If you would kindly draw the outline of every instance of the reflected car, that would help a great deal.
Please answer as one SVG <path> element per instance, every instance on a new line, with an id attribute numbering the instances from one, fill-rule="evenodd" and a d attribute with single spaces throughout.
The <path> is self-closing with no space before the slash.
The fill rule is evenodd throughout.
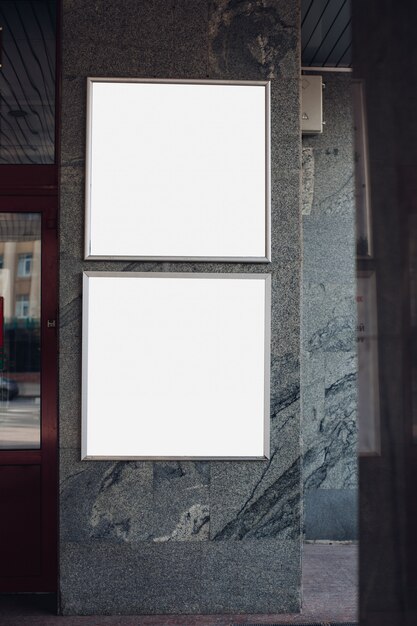
<path id="1" fill-rule="evenodd" d="M 7 378 L 3 376 L 0 376 L 0 400 L 12 400 L 18 395 L 19 391 L 16 381 Z"/>

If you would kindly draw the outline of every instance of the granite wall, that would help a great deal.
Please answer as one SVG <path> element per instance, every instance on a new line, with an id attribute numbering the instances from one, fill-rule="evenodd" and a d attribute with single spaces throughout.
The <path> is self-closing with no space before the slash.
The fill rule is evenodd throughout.
<path id="1" fill-rule="evenodd" d="M 300 606 L 300 531 L 301 491 L 299 380 L 300 281 L 300 197 L 301 146 L 299 116 L 299 12 L 297 0 L 193 0 L 122 0 L 63 0 L 62 162 L 60 242 L 60 607 L 63 614 L 114 613 L 197 613 L 244 612 L 252 613 L 297 611 Z M 81 278 L 83 270 L 238 272 L 270 272 L 272 276 L 272 331 L 271 460 L 263 462 L 80 462 Z M 271 265 L 170 263 L 83 262 L 86 76 L 237 79 L 272 79 L 272 261 Z"/>
<path id="2" fill-rule="evenodd" d="M 303 466 L 305 538 L 310 539 L 349 540 L 357 538 L 357 446 L 356 401 L 357 387 L 355 276 L 355 222 L 353 122 L 351 94 L 351 74 L 326 74 L 323 79 L 325 84 L 323 100 L 325 126 L 322 135 L 303 136 L 303 194 L 302 207 L 303 219 L 302 362 Z"/>

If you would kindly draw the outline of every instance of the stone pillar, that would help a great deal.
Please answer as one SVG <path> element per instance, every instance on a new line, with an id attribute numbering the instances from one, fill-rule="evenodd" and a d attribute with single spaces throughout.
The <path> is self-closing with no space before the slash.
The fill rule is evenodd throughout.
<path id="1" fill-rule="evenodd" d="M 322 135 L 303 136 L 303 187 L 306 193 L 303 211 L 302 371 L 303 467 L 305 534 L 307 540 L 354 540 L 358 538 L 357 523 L 358 474 L 357 469 L 357 434 L 356 397 L 357 393 L 355 223 L 354 124 L 352 105 L 352 74 L 325 72 L 323 76 L 325 87 L 323 94 L 323 109 L 326 123 Z"/>
<path id="2" fill-rule="evenodd" d="M 66 614 L 105 613 L 274 613 L 300 610 L 301 545 L 300 514 L 301 497 L 299 380 L 300 288 L 300 180 L 301 158 L 299 83 L 299 8 L 297 0 L 272 0 L 249 2 L 168 0 L 109 2 L 102 0 L 63 0 L 62 174 L 60 233 L 60 461 L 61 483 L 60 508 L 60 587 L 61 611 Z M 262 272 L 272 273 L 272 327 L 271 460 L 262 462 L 80 462 L 81 273 L 84 269 L 128 271 Z M 83 262 L 86 76 L 262 80 L 272 80 L 272 264 Z"/>

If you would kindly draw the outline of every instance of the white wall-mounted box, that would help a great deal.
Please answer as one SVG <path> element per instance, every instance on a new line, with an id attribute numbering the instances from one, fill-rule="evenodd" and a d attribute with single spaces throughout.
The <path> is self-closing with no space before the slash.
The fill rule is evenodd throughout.
<path id="1" fill-rule="evenodd" d="M 317 134 L 323 132 L 323 85 L 322 76 L 312 75 L 301 75 L 301 91 L 302 113 L 301 127 L 303 134 Z"/>

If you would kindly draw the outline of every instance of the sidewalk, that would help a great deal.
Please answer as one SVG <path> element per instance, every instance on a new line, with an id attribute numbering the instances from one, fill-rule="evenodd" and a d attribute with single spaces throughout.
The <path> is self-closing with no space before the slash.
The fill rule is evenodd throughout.
<path id="1" fill-rule="evenodd" d="M 54 598 L 42 596 L 27 596 L 23 605 L 21 601 L 25 598 L 20 597 L 20 607 L 11 596 L 0 597 L 0 626 L 225 626 L 236 624 L 304 624 L 322 622 L 357 622 L 357 574 L 358 546 L 350 544 L 305 544 L 303 552 L 303 610 L 301 614 L 281 615 L 257 615 L 177 616 L 105 616 L 61 617 L 54 615 Z"/>

